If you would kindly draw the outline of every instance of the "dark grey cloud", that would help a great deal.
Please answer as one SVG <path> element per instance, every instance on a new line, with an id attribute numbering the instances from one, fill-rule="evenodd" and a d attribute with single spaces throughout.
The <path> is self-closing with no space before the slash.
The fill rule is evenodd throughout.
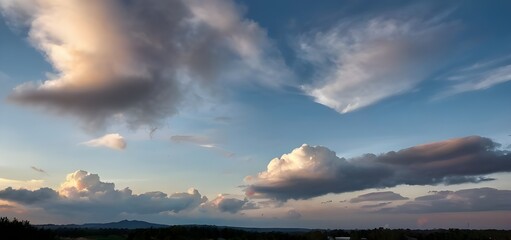
<path id="1" fill-rule="evenodd" d="M 106 216 L 115 216 L 122 213 L 143 214 L 152 214 L 166 212 L 172 212 L 176 213 L 187 210 L 193 209 L 206 202 L 207 198 L 203 196 L 195 189 L 191 189 L 187 192 L 175 193 L 169 195 L 162 192 L 150 192 L 139 194 L 133 194 L 129 188 L 119 190 L 115 188 L 115 183 L 102 182 L 97 174 L 91 174 L 85 171 L 80 170 L 68 175 L 66 180 L 58 191 L 48 188 L 43 188 L 36 190 L 32 190 L 7 188 L 0 191 L 0 199 L 25 205 L 41 207 L 50 212 L 67 215 L 73 214 L 88 215 L 92 214 Z"/>
<path id="2" fill-rule="evenodd" d="M 156 126 L 166 117 L 174 115 L 186 103 L 199 101 L 206 95 L 223 88 L 225 83 L 247 79 L 270 85 L 278 85 L 283 75 L 284 63 L 270 44 L 265 32 L 255 22 L 243 18 L 240 8 L 231 0 L 191 1 L 186 0 L 84 1 L 71 0 L 63 4 L 54 5 L 52 0 L 29 0 L 25 1 L 1 1 L 0 12 L 13 25 L 27 26 L 29 41 L 43 53 L 55 70 L 42 84 L 28 83 L 16 88 L 9 98 L 14 103 L 41 107 L 53 112 L 78 116 L 90 129 L 99 128 L 114 119 L 120 119 L 134 127 L 142 125 Z M 222 87 L 216 87 L 219 79 L 223 80 Z M 53 27 L 55 22 L 59 22 L 59 28 Z"/>
<path id="3" fill-rule="evenodd" d="M 385 208 L 380 210 L 381 212 L 404 213 L 421 213 L 444 212 L 466 212 L 489 211 L 511 211 L 511 190 L 500 190 L 492 188 L 475 188 L 473 189 L 467 189 L 456 191 L 443 191 L 433 192 L 429 195 L 419 197 L 414 200 L 398 206 L 390 208 Z"/>
<path id="4" fill-rule="evenodd" d="M 386 206 L 392 203 L 393 202 L 383 202 L 375 204 L 370 204 L 361 206 L 361 208 L 368 209 L 378 208 Z"/>
<path id="5" fill-rule="evenodd" d="M 286 214 L 286 218 L 289 219 L 298 219 L 302 217 L 302 214 L 299 212 L 293 209 L 291 210 L 289 210 Z"/>
<path id="6" fill-rule="evenodd" d="M 350 159 L 340 158 L 332 151 L 324 147 L 304 145 L 281 157 L 273 159 L 267 166 L 267 170 L 256 175 L 245 177 L 248 184 L 245 190 L 247 196 L 257 198 L 268 198 L 280 200 L 297 199 L 306 199 L 330 193 L 341 193 L 366 189 L 392 187 L 403 184 L 412 185 L 432 185 L 443 184 L 474 183 L 492 180 L 483 175 L 494 173 L 511 171 L 511 154 L 507 151 L 499 149 L 500 145 L 487 138 L 476 136 L 471 136 L 421 145 L 397 151 L 393 151 L 379 155 L 373 154 L 368 154 Z"/>
<path id="7" fill-rule="evenodd" d="M 46 174 L 46 171 L 40 168 L 34 167 L 36 166 L 31 166 L 31 169 L 37 172 Z"/>
<path id="8" fill-rule="evenodd" d="M 350 200 L 351 203 L 356 203 L 368 201 L 387 201 L 404 200 L 409 199 L 391 191 L 385 191 L 383 192 L 374 192 L 361 195 L 357 197 Z"/>
<path id="9" fill-rule="evenodd" d="M 42 188 L 34 191 L 25 189 L 14 189 L 10 187 L 0 191 L 0 199 L 19 203 L 24 204 L 31 204 L 49 201 L 53 200 L 58 199 L 58 193 L 52 189 L 48 188 Z"/>

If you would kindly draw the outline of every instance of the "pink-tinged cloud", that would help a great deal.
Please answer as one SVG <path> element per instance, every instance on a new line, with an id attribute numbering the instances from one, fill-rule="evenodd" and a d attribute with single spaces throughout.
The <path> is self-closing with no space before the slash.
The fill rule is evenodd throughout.
<path id="1" fill-rule="evenodd" d="M 81 143 L 84 145 L 92 147 L 104 147 L 117 150 L 123 150 L 126 148 L 127 144 L 123 137 L 119 134 L 117 133 L 113 133 L 111 134 L 107 134 L 99 138 L 94 139 Z"/>
<path id="2" fill-rule="evenodd" d="M 219 194 L 216 198 L 208 202 L 203 204 L 203 207 L 212 207 L 222 212 L 226 212 L 234 214 L 239 212 L 243 210 L 256 209 L 258 208 L 256 204 L 254 202 L 250 201 L 246 198 L 242 200 L 234 197 L 232 197 L 227 194 Z"/>
<path id="3" fill-rule="evenodd" d="M 373 188 L 393 187 L 401 184 L 416 185 L 456 184 L 470 182 L 474 183 L 493 180 L 483 176 L 487 174 L 511 171 L 511 155 L 509 151 L 500 150 L 500 145 L 487 138 L 476 136 L 470 136 L 412 147 L 395 152 L 393 151 L 379 155 L 368 154 L 350 159 L 340 158 L 332 151 L 324 147 L 304 145 L 295 149 L 291 153 L 283 155 L 270 161 L 266 170 L 256 175 L 245 178 L 248 184 L 245 190 L 247 195 L 253 198 L 268 198 L 280 200 L 297 199 L 306 199 L 330 193 L 341 193 Z"/>
<path id="4" fill-rule="evenodd" d="M 208 1 L 186 0 L 87 1 L 77 0 L 28 0 L 24 1 L 4 0 L 0 2 L 0 11 L 11 24 L 28 28 L 28 37 L 33 46 L 42 52 L 56 71 L 41 83 L 28 83 L 18 86 L 8 98 L 13 102 L 26 105 L 34 105 L 58 113 L 70 114 L 82 120 L 87 128 L 96 129 L 114 120 L 120 119 L 133 127 L 144 125 L 158 125 L 164 118 L 176 114 L 179 108 L 187 102 L 221 89 L 218 85 L 248 79 L 255 82 L 276 86 L 281 84 L 286 67 L 267 38 L 265 31 L 254 22 L 243 17 L 240 9 L 232 0 L 212 0 Z"/>

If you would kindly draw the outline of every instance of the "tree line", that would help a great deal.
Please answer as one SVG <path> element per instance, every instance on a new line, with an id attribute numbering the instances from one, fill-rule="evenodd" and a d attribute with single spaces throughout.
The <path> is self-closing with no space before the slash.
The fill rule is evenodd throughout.
<path id="1" fill-rule="evenodd" d="M 322 240 L 335 239 L 335 237 L 349 237 L 353 240 L 415 240 L 480 240 L 484 239 L 501 240 L 511 240 L 511 231 L 507 230 L 473 230 L 455 229 L 421 230 L 399 229 L 391 229 L 379 228 L 367 230 L 314 230 L 302 232 L 264 232 L 225 227 L 209 226 L 170 226 L 165 228 L 131 229 L 100 229 L 68 228 L 46 229 L 32 225 L 27 221 L 13 219 L 11 220 L 5 217 L 0 217 L 0 239 L 13 240 L 52 240 L 75 239 L 83 238 L 90 239 L 143 240 L 284 240 Z"/>

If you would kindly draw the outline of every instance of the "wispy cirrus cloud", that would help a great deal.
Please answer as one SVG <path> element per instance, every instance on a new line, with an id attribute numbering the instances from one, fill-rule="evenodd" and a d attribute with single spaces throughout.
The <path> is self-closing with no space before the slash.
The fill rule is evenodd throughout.
<path id="1" fill-rule="evenodd" d="M 81 144 L 92 147 L 105 147 L 117 150 L 123 150 L 126 148 L 127 144 L 123 137 L 119 134 L 117 133 L 113 133 L 111 134 L 107 134 L 101 137 L 94 139 L 81 143 Z"/>
<path id="2" fill-rule="evenodd" d="M 326 29 L 314 30 L 301 36 L 297 44 L 297 56 L 313 66 L 314 74 L 310 83 L 301 86 L 305 93 L 313 97 L 315 101 L 342 113 L 347 113 L 376 103 L 390 97 L 409 92 L 439 68 L 445 48 L 452 34 L 456 32 L 458 26 L 454 22 L 444 21 L 446 13 L 438 14 L 427 14 L 414 8 L 403 8 L 398 12 L 383 12 L 369 16 L 346 18 Z"/>
<path id="3" fill-rule="evenodd" d="M 295 149 L 291 153 L 283 155 L 270 161 L 266 170 L 254 176 L 249 176 L 244 179 L 248 184 L 245 190 L 248 197 L 270 198 L 284 201 L 290 199 L 306 199 L 330 193 L 341 193 L 373 188 L 393 187 L 401 184 L 416 185 L 426 185 L 472 183 L 494 180 L 483 176 L 487 174 L 502 172 L 511 172 L 511 152 L 499 149 L 500 145 L 487 138 L 476 136 L 471 136 L 421 145 L 377 155 L 373 154 L 366 154 L 362 156 L 348 159 L 338 157 L 334 152 L 324 147 L 304 145 Z"/>
<path id="4" fill-rule="evenodd" d="M 265 31 L 257 23 L 243 17 L 241 9 L 232 0 L 192 1 L 174 0 L 126 1 L 32 0 L 25 1 L 3 0 L 0 4 L 0 13 L 14 25 L 28 27 L 28 37 L 33 46 L 42 52 L 55 70 L 43 83 L 28 83 L 18 86 L 9 97 L 11 101 L 20 104 L 42 107 L 53 112 L 77 116 L 88 129 L 96 129 L 119 117 L 130 126 L 157 125 L 165 118 L 174 114 L 189 101 L 196 100 L 222 88 L 216 86 L 245 79 L 271 86 L 279 86 L 284 79 L 285 65 L 268 39 Z"/>
<path id="5" fill-rule="evenodd" d="M 436 99 L 461 93 L 473 91 L 484 90 L 492 87 L 496 85 L 511 81 L 511 56 L 505 56 L 476 63 L 462 68 L 449 74 L 446 78 L 450 85 L 447 89 L 436 96 Z"/>
<path id="6" fill-rule="evenodd" d="M 41 188 L 44 183 L 44 180 L 39 179 L 25 180 L 9 179 L 5 178 L 0 178 L 0 188 L 10 187 L 21 188 L 30 189 L 34 189 Z"/>
<path id="7" fill-rule="evenodd" d="M 187 143 L 196 145 L 207 148 L 212 146 L 214 145 L 213 141 L 209 138 L 205 136 L 193 135 L 174 135 L 170 138 L 172 142 L 181 143 Z"/>
<path id="8" fill-rule="evenodd" d="M 218 145 L 214 140 L 209 137 L 200 135 L 174 135 L 170 138 L 173 142 L 177 143 L 181 143 L 192 144 L 203 148 L 210 149 L 217 152 L 226 157 L 232 157 L 236 154 L 220 147 Z"/>

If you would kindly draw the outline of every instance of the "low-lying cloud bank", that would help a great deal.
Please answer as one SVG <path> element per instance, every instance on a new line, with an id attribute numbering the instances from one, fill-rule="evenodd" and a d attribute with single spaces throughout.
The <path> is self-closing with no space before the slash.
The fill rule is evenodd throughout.
<path id="1" fill-rule="evenodd" d="M 389 191 L 384 191 L 386 192 L 375 192 L 361 195 L 357 197 L 350 200 L 351 203 L 357 203 L 370 201 L 389 201 L 402 200 L 406 200 L 409 198 L 404 197 L 399 194 Z"/>
<path id="2" fill-rule="evenodd" d="M 478 136 L 470 136 L 426 144 L 382 154 L 366 154 L 362 156 L 349 159 L 337 157 L 334 152 L 324 147 L 304 145 L 295 149 L 291 153 L 283 155 L 270 161 L 266 171 L 261 172 L 255 176 L 249 176 L 245 178 L 248 185 L 245 190 L 247 196 L 254 198 L 269 198 L 284 201 L 291 199 L 306 199 L 330 193 L 341 193 L 373 188 L 393 187 L 401 184 L 416 185 L 426 185 L 472 183 L 494 180 L 483 175 L 500 172 L 511 172 L 511 155 L 509 151 L 500 150 L 500 144 L 494 142 L 490 139 Z"/>
<path id="3" fill-rule="evenodd" d="M 194 209 L 207 201 L 207 197 L 201 195 L 197 190 L 192 188 L 185 192 L 179 192 L 168 195 L 162 192 L 149 192 L 141 194 L 133 194 L 129 188 L 125 188 L 120 190 L 115 189 L 115 183 L 102 182 L 97 174 L 92 174 L 81 170 L 67 175 L 66 181 L 61 186 L 59 190 L 55 190 L 50 188 L 42 188 L 37 190 L 15 189 L 9 187 L 0 191 L 0 200 L 3 200 L 29 206 L 42 208 L 49 212 L 68 215 L 75 214 L 81 214 L 86 215 L 90 214 L 110 216 L 116 216 L 122 213 L 143 214 L 151 214 L 169 212 L 177 213 L 183 211 Z"/>
<path id="4" fill-rule="evenodd" d="M 34 190 L 29 190 L 22 188 L 16 189 L 10 186 L 0 191 L 0 199 L 23 206 L 33 208 L 40 208 L 49 213 L 68 216 L 74 214 L 86 217 L 104 217 L 113 218 L 122 214 L 173 214 L 192 211 L 197 209 L 207 211 L 211 210 L 211 213 L 224 213 L 235 214 L 245 210 L 260 208 L 255 203 L 247 199 L 239 199 L 228 194 L 221 194 L 211 201 L 205 196 L 201 195 L 198 190 L 191 188 L 186 192 L 180 192 L 169 194 L 158 191 L 135 194 L 128 188 L 116 189 L 115 184 L 101 181 L 99 175 L 80 170 L 68 175 L 58 190 L 45 187 Z"/>
<path id="5" fill-rule="evenodd" d="M 398 206 L 390 208 L 386 208 L 379 210 L 379 212 L 402 213 L 424 213 L 447 212 L 467 212 L 490 211 L 511 211 L 511 190 L 500 190 L 492 188 L 477 188 L 473 189 L 467 189 L 456 191 L 443 191 L 433 192 L 428 195 L 419 197 L 414 200 Z"/>

